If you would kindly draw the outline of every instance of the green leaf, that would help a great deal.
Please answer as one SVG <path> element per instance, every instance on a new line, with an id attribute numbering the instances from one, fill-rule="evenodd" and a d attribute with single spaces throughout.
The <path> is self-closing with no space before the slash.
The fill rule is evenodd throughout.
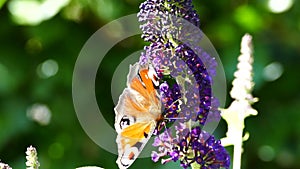
<path id="1" fill-rule="evenodd" d="M 4 4 L 5 4 L 6 0 L 0 0 L 0 10 Z"/>

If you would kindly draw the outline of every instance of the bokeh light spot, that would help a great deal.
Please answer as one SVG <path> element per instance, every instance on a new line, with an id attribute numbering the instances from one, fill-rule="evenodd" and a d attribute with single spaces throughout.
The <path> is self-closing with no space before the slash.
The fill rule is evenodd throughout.
<path id="1" fill-rule="evenodd" d="M 264 24 L 263 23 L 262 18 L 255 8 L 252 7 L 247 5 L 248 6 L 242 6 L 238 8 L 237 9 L 234 14 L 234 18 L 235 22 L 239 24 L 239 26 L 243 28 L 247 31 L 251 31 L 253 32 L 258 31 L 262 28 Z"/>
<path id="2" fill-rule="evenodd" d="M 263 161 L 268 162 L 273 160 L 275 156 L 275 152 L 273 148 L 274 147 L 272 147 L 268 145 L 263 145 L 265 146 L 261 146 L 258 151 L 258 157 Z"/>
<path id="3" fill-rule="evenodd" d="M 64 8 L 63 13 L 62 13 L 65 18 L 76 22 L 80 22 L 82 18 L 83 11 L 83 7 L 80 3 L 76 1 L 72 1 L 69 5 Z"/>
<path id="4" fill-rule="evenodd" d="M 42 49 L 42 44 L 40 40 L 36 38 L 33 38 L 29 39 L 26 43 L 25 48 L 28 53 L 33 54 L 40 52 Z"/>
<path id="5" fill-rule="evenodd" d="M 48 154 L 51 158 L 55 159 L 59 159 L 63 157 L 65 149 L 64 151 L 64 149 L 63 145 L 61 143 L 57 142 L 56 142 L 51 145 L 50 146 L 48 150 Z"/>
<path id="6" fill-rule="evenodd" d="M 47 105 L 37 103 L 33 105 L 27 109 L 27 117 L 34 121 L 35 121 L 41 125 L 48 125 L 50 123 L 51 119 L 51 112 Z"/>
<path id="7" fill-rule="evenodd" d="M 119 3 L 115 4 L 114 2 L 116 1 L 108 0 L 94 0 L 92 1 L 86 1 L 90 4 L 89 5 L 95 14 L 97 14 L 98 17 L 105 20 L 110 20 L 114 18 L 118 12 L 117 10 L 113 10 L 118 6 L 119 8 L 121 4 Z"/>
<path id="8" fill-rule="evenodd" d="M 124 30 L 121 23 L 119 21 L 115 21 L 114 25 L 113 26 L 109 26 L 109 31 L 106 33 L 113 38 L 119 38 L 123 36 Z"/>
<path id="9" fill-rule="evenodd" d="M 44 78 L 48 78 L 53 76 L 56 75 L 59 69 L 58 63 L 54 60 L 51 59 L 47 60 L 40 64 L 37 68 L 37 74 L 40 76 L 38 77 Z"/>
<path id="10" fill-rule="evenodd" d="M 14 21 L 19 24 L 24 25 L 36 25 L 40 23 L 45 20 L 49 19 L 58 13 L 62 7 L 66 6 L 69 2 L 71 0 L 47 0 L 43 1 L 29 0 L 21 0 L 23 1 L 17 0 L 10 0 L 8 4 L 8 8 L 13 17 Z"/>
<path id="11" fill-rule="evenodd" d="M 295 161 L 295 159 L 294 155 L 290 152 L 286 150 L 282 150 L 284 151 L 279 152 L 279 154 L 276 159 L 276 161 L 281 167 L 286 168 L 291 168 L 291 167 Z"/>
<path id="12" fill-rule="evenodd" d="M 284 70 L 282 64 L 281 64 L 278 62 L 274 62 L 270 64 L 265 67 L 263 71 L 263 76 L 266 81 L 274 81 L 281 77 L 283 73 Z"/>
<path id="13" fill-rule="evenodd" d="M 284 12 L 288 10 L 292 7 L 293 4 L 293 0 L 269 0 L 268 3 L 268 7 L 271 12 L 276 13 L 280 13 Z"/>

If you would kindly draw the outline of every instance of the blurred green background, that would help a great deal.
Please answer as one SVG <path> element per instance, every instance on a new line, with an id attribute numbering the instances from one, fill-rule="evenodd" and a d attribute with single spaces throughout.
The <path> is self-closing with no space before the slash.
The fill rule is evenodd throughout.
<path id="1" fill-rule="evenodd" d="M 110 169 L 116 168 L 116 155 L 106 152 L 98 146 L 85 134 L 78 121 L 73 107 L 72 96 L 72 74 L 76 59 L 82 47 L 89 37 L 102 26 L 113 20 L 126 15 L 139 12 L 140 0 L 0 0 L 0 153 L 0 159 L 14 168 L 25 168 L 25 151 L 27 146 L 33 145 L 37 148 L 42 169 L 73 168 L 86 165 L 95 165 Z M 250 139 L 245 143 L 242 165 L 242 169 L 300 169 L 300 94 L 299 90 L 300 82 L 299 68 L 300 62 L 300 2 L 295 0 L 230 0 L 216 1 L 194 0 L 194 4 L 200 16 L 202 30 L 208 36 L 218 52 L 225 70 L 229 90 L 239 55 L 240 41 L 241 37 L 247 32 L 253 36 L 255 55 L 254 69 L 255 73 L 255 83 L 254 96 L 259 97 L 260 101 L 253 106 L 259 111 L 258 117 L 251 117 L 246 120 L 246 131 L 250 132 Z M 113 104 L 110 91 L 110 82 L 115 69 L 122 60 L 134 51 L 141 50 L 145 44 L 138 35 L 124 40 L 117 45 L 109 52 L 100 66 L 96 86 L 96 92 L 101 111 L 106 113 L 106 119 L 112 126 L 114 119 Z M 131 168 L 176 168 L 177 164 L 169 164 L 165 166 L 158 164 L 153 164 L 150 159 L 138 159 Z M 222 120 L 215 133 L 217 138 L 225 136 L 226 126 Z M 232 147 L 228 147 L 228 151 L 232 154 Z M 227 105 L 232 100 L 228 96 Z"/>

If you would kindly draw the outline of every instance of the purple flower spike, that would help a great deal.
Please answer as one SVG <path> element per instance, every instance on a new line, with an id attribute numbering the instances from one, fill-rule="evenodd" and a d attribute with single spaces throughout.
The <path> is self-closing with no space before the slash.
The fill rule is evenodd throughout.
<path id="1" fill-rule="evenodd" d="M 167 93 L 169 89 L 169 87 L 167 83 L 165 82 L 161 84 L 160 87 L 160 91 L 164 93 Z"/>
<path id="2" fill-rule="evenodd" d="M 214 169 L 223 168 L 228 169 L 230 164 L 229 155 L 219 141 L 212 136 L 201 129 L 207 121 L 213 121 L 220 118 L 220 113 L 218 109 L 219 104 L 217 99 L 213 97 L 212 90 L 212 76 L 215 76 L 217 63 L 216 60 L 207 53 L 198 45 L 203 35 L 197 32 L 200 22 L 199 17 L 193 7 L 192 0 L 146 0 L 140 7 L 140 11 L 138 17 L 141 23 L 142 37 L 145 41 L 150 42 L 149 46 L 145 47 L 139 62 L 142 65 L 151 64 L 156 72 L 159 80 L 159 88 L 160 98 L 163 106 L 162 115 L 162 120 L 158 122 L 153 135 L 156 135 L 153 146 L 158 148 L 157 152 L 153 151 L 151 155 L 153 161 L 157 163 L 160 159 L 162 164 L 174 161 L 180 161 L 181 168 Z"/>
<path id="3" fill-rule="evenodd" d="M 173 39 L 179 39 L 179 37 L 184 36 L 190 35 L 191 31 L 187 30 L 180 30 L 180 26 L 181 22 L 177 18 L 185 19 L 197 27 L 199 27 L 200 23 L 199 16 L 193 8 L 192 1 L 190 0 L 148 0 L 140 5 L 140 11 L 138 14 L 139 21 L 144 24 L 140 26 L 143 32 L 142 37 L 146 41 L 152 42 L 154 43 L 159 41 L 164 43 L 163 39 L 166 39 L 167 35 L 170 34 L 175 38 Z M 169 26 L 173 24 L 175 25 L 173 28 Z M 170 15 L 172 17 L 170 20 Z M 196 35 L 192 35 L 191 37 Z"/>
<path id="4" fill-rule="evenodd" d="M 157 152 L 153 151 L 151 155 L 152 159 L 152 161 L 157 162 L 158 162 L 160 157 L 159 156 Z"/>
<path id="5" fill-rule="evenodd" d="M 171 152 L 170 155 L 172 159 L 172 160 L 176 162 L 179 158 L 179 151 L 177 150 L 175 150 Z"/>
<path id="6" fill-rule="evenodd" d="M 192 128 L 186 135 L 185 131 L 183 126 L 180 130 L 175 130 L 179 133 L 176 134 L 179 135 L 185 134 L 183 137 L 172 138 L 170 134 L 170 130 L 166 131 L 162 134 L 163 136 L 159 135 L 158 138 L 160 138 L 162 144 L 160 144 L 159 152 L 153 152 L 152 157 L 153 161 L 157 162 L 158 154 L 160 154 L 159 158 L 166 157 L 162 161 L 162 163 L 166 163 L 171 161 L 175 162 L 179 160 L 182 167 L 187 168 L 193 166 L 196 168 L 206 169 L 216 169 L 223 168 L 228 169 L 230 165 L 230 160 L 229 155 L 226 151 L 224 147 L 222 147 L 221 142 L 217 140 L 211 135 L 202 130 L 199 126 Z M 178 129 L 181 127 L 176 127 Z"/>

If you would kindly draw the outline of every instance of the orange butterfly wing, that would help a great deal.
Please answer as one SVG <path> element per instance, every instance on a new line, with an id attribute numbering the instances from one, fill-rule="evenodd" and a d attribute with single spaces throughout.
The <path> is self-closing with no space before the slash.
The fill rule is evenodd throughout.
<path id="1" fill-rule="evenodd" d="M 138 64 L 134 64 L 136 65 L 130 67 L 130 71 L 128 75 L 127 88 L 125 88 L 119 99 L 119 101 L 115 109 L 116 116 L 115 125 L 116 130 L 118 134 L 116 141 L 118 144 L 118 152 L 119 156 L 117 160 L 117 163 L 120 169 L 125 169 L 129 167 L 134 161 L 138 156 L 147 142 L 150 138 L 155 128 L 156 124 L 156 120 L 160 113 L 160 102 L 157 96 L 157 92 L 154 88 L 151 80 L 148 76 L 148 70 L 147 68 L 139 70 L 140 68 Z M 138 72 L 141 79 L 138 78 Z"/>
<path id="2" fill-rule="evenodd" d="M 151 122 L 147 122 L 143 123 L 143 122 L 133 124 L 128 127 L 125 128 L 118 136 L 116 141 L 117 141 L 119 149 L 119 156 L 117 160 L 117 163 L 120 169 L 126 169 L 133 163 L 140 153 L 147 142 L 150 138 L 154 129 L 155 129 L 156 122 L 154 121 L 149 121 Z"/>

